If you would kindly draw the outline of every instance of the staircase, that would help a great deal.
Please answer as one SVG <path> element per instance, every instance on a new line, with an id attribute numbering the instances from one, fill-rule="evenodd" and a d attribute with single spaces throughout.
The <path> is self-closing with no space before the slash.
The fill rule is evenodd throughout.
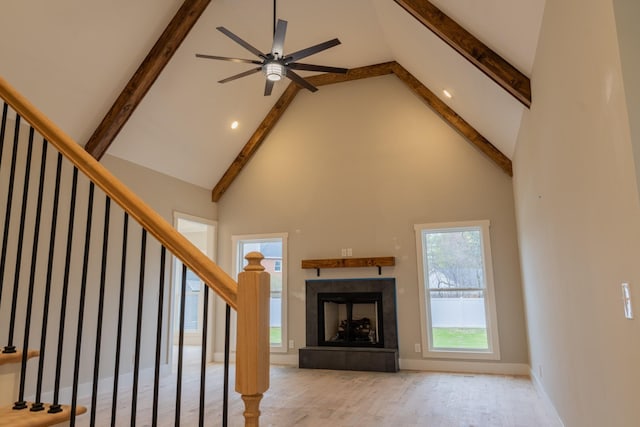
<path id="1" fill-rule="evenodd" d="M 246 426 L 259 426 L 259 402 L 269 385 L 269 276 L 260 264 L 262 257 L 259 253 L 248 254 L 248 267 L 238 276 L 238 284 L 17 92 L 0 77 L 0 97 L 3 101 L 0 121 L 0 226 L 4 227 L 0 253 L 0 399 L 9 394 L 9 399 L 0 410 L 0 426 L 46 426 L 68 421 L 69 425 L 158 425 L 169 422 L 179 426 L 188 414 L 187 425 L 195 425 L 192 414 L 197 413 L 197 425 L 227 425 L 227 374 L 219 392 L 225 396 L 221 409 L 209 407 L 211 384 L 207 384 L 207 333 L 204 329 L 197 379 L 185 377 L 184 345 L 185 299 L 188 270 L 203 280 L 205 296 L 211 289 L 227 303 L 227 323 L 231 309 L 237 310 L 237 323 L 235 388 L 245 404 L 244 421 Z M 176 375 L 170 374 L 170 293 L 171 255 L 179 260 L 181 267 L 180 309 L 176 316 L 180 325 Z M 219 420 L 206 415 L 212 411 L 222 413 Z M 208 309 L 206 303 L 203 312 L 205 326 Z M 183 397 L 197 392 L 197 399 Z M 228 374 L 228 346 L 225 367 Z M 171 409 L 166 406 L 170 393 Z"/>

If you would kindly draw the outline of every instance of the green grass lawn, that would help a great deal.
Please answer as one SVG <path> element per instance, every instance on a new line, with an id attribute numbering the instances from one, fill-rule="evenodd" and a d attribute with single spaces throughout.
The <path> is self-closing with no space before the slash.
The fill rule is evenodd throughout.
<path id="1" fill-rule="evenodd" d="M 433 328 L 433 342 L 434 348 L 449 348 L 458 349 L 462 348 L 467 349 L 488 349 L 487 332 L 485 328 Z"/>
<path id="2" fill-rule="evenodd" d="M 270 344 L 281 344 L 281 327 L 271 327 L 270 330 Z"/>

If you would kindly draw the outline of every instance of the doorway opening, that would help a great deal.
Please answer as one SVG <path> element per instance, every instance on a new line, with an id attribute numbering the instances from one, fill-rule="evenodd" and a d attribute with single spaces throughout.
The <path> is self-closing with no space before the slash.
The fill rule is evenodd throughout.
<path id="1" fill-rule="evenodd" d="M 186 280 L 184 320 L 184 352 L 185 360 L 198 359 L 201 353 L 203 329 L 208 332 L 207 342 L 212 343 L 213 328 L 211 323 L 213 318 L 213 293 L 208 291 L 209 299 L 207 321 L 208 325 L 204 329 L 205 283 L 196 275 L 187 268 Z M 217 222 L 177 212 L 174 212 L 174 225 L 177 230 L 209 258 L 215 261 L 216 234 Z M 172 310 L 172 331 L 171 338 L 172 342 L 173 368 L 176 364 L 180 330 L 180 310 L 182 285 L 182 262 L 174 256 L 172 280 L 173 297 Z M 207 352 L 207 360 L 212 360 L 212 344 L 203 350 Z"/>

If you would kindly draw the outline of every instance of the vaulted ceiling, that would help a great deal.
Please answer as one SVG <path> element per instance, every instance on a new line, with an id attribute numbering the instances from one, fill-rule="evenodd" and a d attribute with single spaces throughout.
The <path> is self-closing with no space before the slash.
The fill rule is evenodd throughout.
<path id="1" fill-rule="evenodd" d="M 249 58 L 250 54 L 215 29 L 223 25 L 261 50 L 270 50 L 273 27 L 273 2 L 264 0 L 212 0 L 108 149 L 108 153 L 209 189 L 214 187 L 288 85 L 288 80 L 276 84 L 271 97 L 263 97 L 264 77 L 258 74 L 225 84 L 217 84 L 218 80 L 248 69 L 248 65 L 194 58 L 196 53 Z M 184 0 L 55 0 L 20 0 L 2 4 L 0 18 L 0 74 L 15 86 L 82 145 L 86 143 L 181 6 Z M 290 52 L 336 37 L 342 41 L 341 45 L 310 57 L 306 62 L 352 68 L 393 61 L 400 64 L 508 157 L 512 156 L 525 105 L 443 41 L 393 0 L 278 0 L 278 17 L 289 21 L 284 52 Z M 530 77 L 545 0 L 432 0 L 431 2 L 525 76 Z M 238 129 L 232 130 L 229 125 L 234 119 L 240 122 Z M 443 88 L 455 95 L 450 100 L 442 94 Z"/>

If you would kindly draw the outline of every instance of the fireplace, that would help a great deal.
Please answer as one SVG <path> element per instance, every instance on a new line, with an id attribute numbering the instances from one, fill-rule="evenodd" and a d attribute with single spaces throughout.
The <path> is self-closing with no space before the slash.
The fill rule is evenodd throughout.
<path id="1" fill-rule="evenodd" d="M 394 372 L 398 370 L 398 351 L 395 290 L 395 278 L 373 278 L 371 279 L 346 279 L 312 280 L 306 281 L 306 318 L 307 346 L 299 350 L 300 368 L 314 368 Z"/>
<path id="2" fill-rule="evenodd" d="M 318 345 L 323 346 L 366 347 L 384 347 L 384 334 L 382 326 L 382 292 L 376 292 L 372 293 L 360 292 L 358 293 L 321 293 L 317 294 L 318 306 Z"/>

